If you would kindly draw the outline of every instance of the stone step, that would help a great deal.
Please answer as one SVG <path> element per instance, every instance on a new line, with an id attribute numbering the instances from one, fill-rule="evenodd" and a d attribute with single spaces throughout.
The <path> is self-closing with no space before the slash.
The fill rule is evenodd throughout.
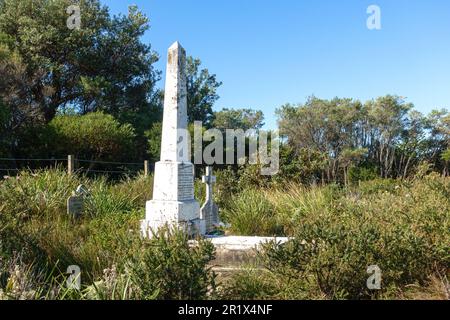
<path id="1" fill-rule="evenodd" d="M 274 240 L 280 243 L 285 243 L 290 239 L 286 237 L 260 237 L 238 236 L 219 236 L 217 237 L 209 237 L 208 239 L 212 242 L 216 249 L 216 259 L 210 263 L 215 268 L 221 269 L 234 268 L 239 268 L 248 265 L 257 265 L 256 256 L 257 251 L 263 243 Z"/>

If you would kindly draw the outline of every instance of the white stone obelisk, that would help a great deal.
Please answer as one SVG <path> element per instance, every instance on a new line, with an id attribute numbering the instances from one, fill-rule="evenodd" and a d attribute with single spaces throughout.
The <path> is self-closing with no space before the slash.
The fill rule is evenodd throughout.
<path id="1" fill-rule="evenodd" d="M 168 49 L 168 58 L 166 75 L 161 152 L 160 161 L 155 164 L 153 199 L 146 204 L 146 217 L 141 223 L 141 231 L 144 236 L 149 237 L 163 225 L 184 227 L 189 233 L 204 233 L 204 224 L 200 220 L 200 205 L 194 198 L 194 167 L 190 160 L 190 143 L 187 128 L 187 102 L 186 71 L 186 54 L 180 43 L 176 42 Z"/>

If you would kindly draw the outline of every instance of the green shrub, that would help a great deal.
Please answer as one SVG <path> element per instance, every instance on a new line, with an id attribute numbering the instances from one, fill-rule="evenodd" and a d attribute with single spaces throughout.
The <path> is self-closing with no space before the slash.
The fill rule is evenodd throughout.
<path id="1" fill-rule="evenodd" d="M 60 155 L 74 154 L 79 159 L 119 161 L 128 159 L 133 150 L 132 148 L 135 135 L 133 127 L 128 124 L 120 124 L 113 116 L 99 112 L 82 115 L 64 115 L 55 117 L 48 125 L 48 142 L 55 154 Z"/>
<path id="2" fill-rule="evenodd" d="M 158 161 L 160 157 L 161 146 L 162 132 L 162 123 L 160 122 L 156 122 L 152 125 L 151 129 L 147 130 L 144 134 L 147 140 L 148 148 L 148 152 L 150 156 L 150 158 L 156 161 Z"/>
<path id="3" fill-rule="evenodd" d="M 226 205 L 232 198 L 236 194 L 241 190 L 240 186 L 238 184 L 238 178 L 237 173 L 230 168 L 224 168 L 226 169 L 218 170 L 215 174 L 217 177 L 217 183 L 214 187 L 214 197 L 220 209 L 226 206 Z"/>
<path id="4" fill-rule="evenodd" d="M 351 166 L 348 171 L 348 178 L 350 182 L 355 183 L 359 182 L 360 181 L 370 181 L 378 178 L 379 177 L 379 173 L 378 173 L 376 168 L 374 167 L 358 166 Z"/>
<path id="5" fill-rule="evenodd" d="M 10 178 L 1 182 L 0 189 L 0 198 L 4 213 L 15 219 L 26 220 L 33 217 L 37 217 L 52 213 L 65 211 L 66 200 L 76 188 L 79 184 L 86 183 L 85 179 L 67 175 L 62 169 L 57 169 L 53 170 L 41 170 L 33 172 L 25 170 L 20 172 L 16 178 Z"/>
<path id="6" fill-rule="evenodd" d="M 153 238 L 147 241 L 142 244 L 141 254 L 135 257 L 131 265 L 132 282 L 140 289 L 142 299 L 154 298 L 156 292 L 156 298 L 165 300 L 192 299 L 196 300 L 207 298 L 209 290 L 215 289 L 215 276 L 208 264 L 214 257 L 214 246 L 207 240 L 198 240 L 197 244 L 191 244 L 186 234 L 180 231 L 166 229 L 162 229 L 157 233 L 155 233 Z"/>
<path id="7" fill-rule="evenodd" d="M 93 279 L 102 275 L 103 270 L 116 263 L 120 266 L 126 263 L 122 260 L 134 250 L 139 228 L 139 219 L 144 216 L 143 210 L 146 196 L 151 188 L 151 179 L 140 176 L 134 180 L 128 179 L 115 185 L 108 183 L 106 179 L 90 180 L 81 176 L 69 176 L 61 169 L 31 172 L 21 171 L 17 178 L 11 178 L 0 182 L 0 220 L 2 221 L 0 231 L 0 249 L 4 256 L 23 251 L 23 261 L 53 265 L 59 262 L 62 267 L 74 264 L 82 266 L 87 279 Z M 85 201 L 85 209 L 82 218 L 75 221 L 67 215 L 66 200 L 79 184 L 84 184 L 91 194 Z M 134 234 L 129 230 L 137 230 Z"/>
<path id="8" fill-rule="evenodd" d="M 231 224 L 231 230 L 234 234 L 241 235 L 258 235 L 262 236 L 279 235 L 283 233 L 283 226 L 279 224 L 274 206 L 269 202 L 264 192 L 254 189 L 246 189 L 231 199 L 226 208 L 223 209 L 223 219 L 227 222 Z"/>
<path id="9" fill-rule="evenodd" d="M 288 235 L 294 237 L 285 245 L 267 244 L 258 257 L 264 269 L 245 270 L 226 280 L 217 294 L 226 299 L 339 299 L 392 298 L 418 296 L 423 292 L 428 296 L 442 297 L 446 295 L 435 282 L 448 276 L 450 233 L 450 179 L 433 174 L 427 175 L 422 174 L 409 181 L 379 180 L 362 182 L 359 187 L 342 188 L 334 185 L 308 188 L 294 184 L 262 189 L 239 187 L 237 193 L 223 199 L 221 208 L 224 219 L 232 224 L 232 233 L 249 235 Z M 152 178 L 141 176 L 112 183 L 105 179 L 92 180 L 82 176 L 69 176 L 62 170 L 22 172 L 16 177 L 0 181 L 0 287 L 7 298 L 77 299 L 202 299 L 211 297 L 209 290 L 215 289 L 215 276 L 208 265 L 214 256 L 214 247 L 208 242 L 201 240 L 197 246 L 191 246 L 185 234 L 166 231 L 149 240 L 141 240 L 139 232 L 139 221 L 144 215 L 144 204 L 151 196 Z M 92 195 L 86 200 L 86 210 L 82 219 L 74 220 L 66 215 L 66 199 L 78 184 L 84 184 Z M 83 273 L 83 291 L 75 292 L 66 290 L 63 274 L 68 265 L 79 265 Z M 376 292 L 366 289 L 367 267 L 374 264 L 382 269 L 382 290 Z M 13 281 L 9 279 L 15 271 L 21 275 L 16 287 L 21 289 L 10 295 Z M 197 181 L 196 194 L 201 197 L 204 186 Z M 16 261 L 18 267 L 4 262 Z"/>
<path id="10" fill-rule="evenodd" d="M 261 262 L 267 272 L 258 276 L 241 274 L 226 285 L 226 293 L 234 297 L 240 289 L 247 296 L 259 299 L 273 298 L 294 299 L 302 298 L 323 299 L 356 299 L 397 297 L 412 285 L 422 288 L 427 286 L 431 279 L 445 276 L 448 272 L 450 257 L 448 252 L 450 216 L 450 179 L 433 174 L 413 181 L 377 181 L 362 183 L 361 193 L 354 190 L 334 192 L 331 187 L 304 189 L 294 185 L 288 186 L 284 192 L 277 190 L 267 193 L 268 197 L 252 196 L 259 201 L 268 200 L 279 220 L 294 227 L 292 232 L 293 238 L 283 246 L 273 242 L 265 245 L 259 256 Z M 378 265 L 382 271 L 382 290 L 370 291 L 365 284 L 368 278 L 367 269 L 371 265 Z M 296 212 L 291 219 L 287 219 L 289 212 Z M 274 291 L 270 283 L 277 283 Z M 260 221 L 255 219 L 254 226 Z"/>

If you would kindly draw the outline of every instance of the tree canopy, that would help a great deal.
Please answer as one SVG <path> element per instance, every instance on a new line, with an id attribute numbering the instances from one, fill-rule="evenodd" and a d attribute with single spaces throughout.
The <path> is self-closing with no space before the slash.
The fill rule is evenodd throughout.
<path id="1" fill-rule="evenodd" d="M 262 111 L 247 108 L 241 109 L 231 109 L 225 108 L 214 114 L 215 118 L 213 122 L 213 127 L 220 129 L 241 129 L 245 131 L 250 129 L 257 130 L 261 129 L 264 125 L 264 116 Z"/>
<path id="2" fill-rule="evenodd" d="M 158 160 L 161 136 L 163 90 L 158 89 L 157 82 L 161 80 L 161 72 L 154 67 L 159 57 L 150 44 L 142 42 L 142 37 L 149 28 L 149 19 L 134 6 L 130 6 L 128 14 L 112 16 L 99 0 L 84 0 L 76 2 L 81 12 L 81 28 L 68 28 L 68 7 L 74 3 L 70 0 L 0 0 L 0 153 L 9 158 L 51 155 L 58 153 L 78 153 L 87 158 L 104 158 L 122 160 L 126 157 L 134 161 L 146 159 Z M 281 175 L 306 181 L 341 182 L 379 176 L 385 178 L 407 177 L 413 173 L 422 161 L 428 161 L 437 170 L 449 175 L 450 151 L 450 113 L 444 109 L 424 115 L 414 110 L 414 106 L 398 96 L 387 95 L 365 102 L 349 98 L 322 99 L 312 96 L 305 103 L 296 105 L 286 104 L 277 110 L 278 122 L 284 143 L 281 149 Z M 263 112 L 251 108 L 212 110 L 219 97 L 218 90 L 222 84 L 213 73 L 203 66 L 199 58 L 187 57 L 187 96 L 189 124 L 201 120 L 204 128 L 259 130 L 265 125 Z M 86 140 L 92 142 L 92 150 L 85 145 Z M 54 139 L 49 139 L 52 133 L 56 135 Z"/>
<path id="3" fill-rule="evenodd" d="M 217 90 L 222 84 L 222 82 L 217 81 L 215 74 L 210 74 L 208 69 L 200 69 L 201 63 L 200 59 L 197 59 L 189 56 L 187 59 L 187 92 L 188 114 L 188 119 L 189 123 L 193 123 L 195 121 L 202 121 L 203 125 L 207 127 L 211 126 L 214 116 L 212 108 L 219 97 L 217 94 Z"/>
<path id="4" fill-rule="evenodd" d="M 101 110 L 119 117 L 123 112 L 147 110 L 157 94 L 155 84 L 160 74 L 153 68 L 153 63 L 157 61 L 157 55 L 152 51 L 150 46 L 141 42 L 140 38 L 148 28 L 148 19 L 134 7 L 130 7 L 128 16 L 110 16 L 106 7 L 102 7 L 97 0 L 82 1 L 79 3 L 82 15 L 82 28 L 70 30 L 66 24 L 67 16 L 66 9 L 73 1 L 65 0 L 2 0 L 0 4 L 0 24 L 1 44 L 18 55 L 25 65 L 21 76 L 30 82 L 27 86 L 29 100 L 21 101 L 23 105 L 31 102 L 47 122 L 53 119 L 59 109 L 69 106 L 83 113 Z M 25 90 L 16 83 L 16 90 Z"/>
<path id="5" fill-rule="evenodd" d="M 379 176 L 386 178 L 393 177 L 406 177 L 414 170 L 415 166 L 424 161 L 429 161 L 442 168 L 442 160 L 436 157 L 442 153 L 449 146 L 448 117 L 448 111 L 433 112 L 427 117 L 414 110 L 412 104 L 404 102 L 402 98 L 397 96 L 388 95 L 362 103 L 358 100 L 337 98 L 330 100 L 325 100 L 314 97 L 310 97 L 305 104 L 297 105 L 283 105 L 277 112 L 281 134 L 285 136 L 291 151 L 288 156 L 296 158 L 302 155 L 302 150 L 314 156 L 326 159 L 326 163 L 320 172 L 320 178 L 330 181 L 339 180 L 342 175 L 347 176 L 349 167 L 358 163 L 367 168 L 374 168 Z"/>

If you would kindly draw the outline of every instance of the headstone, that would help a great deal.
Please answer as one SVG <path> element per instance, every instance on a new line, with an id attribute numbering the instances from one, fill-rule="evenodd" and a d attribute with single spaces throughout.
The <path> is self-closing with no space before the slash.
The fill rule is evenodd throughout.
<path id="1" fill-rule="evenodd" d="M 88 197 L 90 196 L 90 192 L 85 186 L 81 184 L 81 185 L 78 186 L 76 190 L 76 194 L 79 195 L 85 196 Z"/>
<path id="2" fill-rule="evenodd" d="M 204 227 L 200 220 L 200 205 L 194 198 L 194 165 L 190 162 L 189 145 L 187 130 L 187 98 L 186 75 L 186 52 L 177 41 L 168 49 L 168 59 L 166 75 L 161 152 L 160 161 L 155 164 L 153 200 L 147 202 L 145 220 L 141 220 L 141 231 L 144 237 L 152 237 L 152 231 L 156 231 L 161 227 L 167 225 L 184 227 L 191 234 L 199 233 L 204 235 Z"/>
<path id="3" fill-rule="evenodd" d="M 201 207 L 200 213 L 201 219 L 205 221 L 205 230 L 206 234 L 211 233 L 216 230 L 219 223 L 219 215 L 218 206 L 214 203 L 212 189 L 213 184 L 216 183 L 216 177 L 212 175 L 212 167 L 206 167 L 206 174 L 202 178 L 202 182 L 206 184 L 206 200 L 205 204 Z"/>
<path id="4" fill-rule="evenodd" d="M 68 215 L 74 218 L 78 218 L 82 215 L 84 208 L 84 203 L 85 197 L 89 197 L 90 193 L 88 189 L 83 185 L 79 185 L 76 189 L 76 191 L 72 193 L 72 197 L 71 195 L 67 200 L 67 211 Z"/>
<path id="5" fill-rule="evenodd" d="M 67 200 L 67 211 L 68 215 L 74 218 L 78 218 L 82 215 L 84 207 L 84 198 L 83 196 L 71 195 Z"/>

